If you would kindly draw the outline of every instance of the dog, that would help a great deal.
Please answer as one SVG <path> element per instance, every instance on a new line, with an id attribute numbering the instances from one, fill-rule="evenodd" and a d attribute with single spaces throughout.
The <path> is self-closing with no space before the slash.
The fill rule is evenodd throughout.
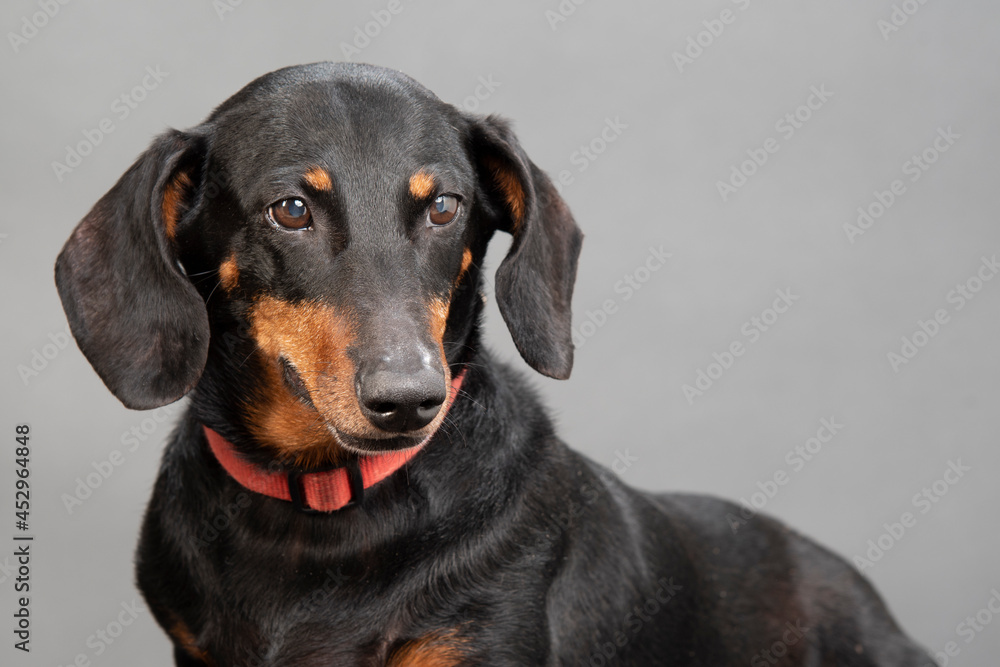
<path id="1" fill-rule="evenodd" d="M 550 378 L 567 379 L 572 368 L 571 301 L 582 234 L 550 179 L 527 157 L 506 120 L 460 112 L 402 73 L 369 65 L 320 63 L 274 71 L 245 86 L 195 128 L 162 134 L 78 224 L 56 261 L 56 285 L 77 344 L 111 392 L 130 409 L 150 409 L 190 396 L 189 406 L 166 447 L 137 550 L 137 582 L 156 620 L 171 637 L 177 666 L 705 666 L 909 666 L 931 664 L 923 650 L 902 633 L 871 586 L 848 563 L 771 519 L 760 515 L 733 531 L 734 504 L 705 496 L 638 493 L 562 442 L 527 379 L 490 355 L 480 341 L 484 254 L 495 231 L 511 234 L 511 247 L 495 273 L 495 298 L 518 351 L 530 368 Z"/>

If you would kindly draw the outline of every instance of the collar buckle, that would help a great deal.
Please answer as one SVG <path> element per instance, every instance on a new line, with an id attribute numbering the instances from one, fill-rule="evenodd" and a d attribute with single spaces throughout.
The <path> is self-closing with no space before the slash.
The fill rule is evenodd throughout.
<path id="1" fill-rule="evenodd" d="M 308 507 L 305 497 L 305 490 L 302 482 L 302 478 L 305 473 L 298 470 L 289 470 L 287 474 L 287 483 L 290 498 L 293 505 L 297 511 L 307 514 L 320 514 L 318 510 Z"/>
<path id="2" fill-rule="evenodd" d="M 302 478 L 308 474 L 299 470 L 288 470 L 287 475 L 287 484 L 291 502 L 296 510 L 305 514 L 322 514 L 326 512 L 309 507 Z M 344 466 L 347 476 L 351 495 L 349 502 L 339 509 L 343 509 L 362 503 L 365 487 L 358 459 L 353 459 Z"/>

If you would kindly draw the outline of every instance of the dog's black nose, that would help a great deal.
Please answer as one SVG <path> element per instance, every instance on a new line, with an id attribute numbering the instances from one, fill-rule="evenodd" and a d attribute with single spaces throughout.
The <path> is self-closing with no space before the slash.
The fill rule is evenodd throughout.
<path id="1" fill-rule="evenodd" d="M 385 370 L 378 370 L 361 378 L 358 387 L 358 396 L 362 411 L 367 419 L 375 426 L 385 431 L 400 433 L 416 430 L 425 426 L 433 420 L 440 410 L 447 397 L 447 389 L 443 375 L 439 372 L 425 368 L 413 373 L 401 373 Z"/>

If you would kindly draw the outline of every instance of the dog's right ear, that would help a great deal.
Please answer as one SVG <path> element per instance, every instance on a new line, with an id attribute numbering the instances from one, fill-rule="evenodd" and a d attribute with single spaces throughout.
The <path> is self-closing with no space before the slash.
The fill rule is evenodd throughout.
<path id="1" fill-rule="evenodd" d="M 82 352 L 114 395 L 130 409 L 151 409 L 177 400 L 195 386 L 203 371 L 209 343 L 209 326 L 205 303 L 180 266 L 173 242 L 177 228 L 194 214 L 207 151 L 207 137 L 172 131 L 160 136 L 80 222 L 57 258 L 55 273 L 57 288 L 72 331 Z"/>

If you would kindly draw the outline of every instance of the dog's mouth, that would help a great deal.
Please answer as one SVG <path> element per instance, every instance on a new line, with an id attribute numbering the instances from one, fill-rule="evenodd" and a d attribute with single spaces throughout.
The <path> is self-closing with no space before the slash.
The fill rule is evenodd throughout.
<path id="1" fill-rule="evenodd" d="M 289 391 L 311 409 L 316 411 L 318 419 L 344 450 L 361 455 L 370 455 L 392 451 L 401 451 L 426 444 L 438 429 L 435 423 L 409 433 L 399 434 L 380 432 L 374 429 L 372 433 L 363 436 L 350 433 L 332 422 L 316 405 L 305 382 L 295 367 L 289 360 L 282 356 L 280 360 L 283 380 Z"/>
<path id="2" fill-rule="evenodd" d="M 345 450 L 362 455 L 370 455 L 393 451 L 400 451 L 424 445 L 433 437 L 434 431 L 424 435 L 409 436 L 405 435 L 398 435 L 386 438 L 363 438 L 346 434 L 328 424 L 327 428 Z"/>

